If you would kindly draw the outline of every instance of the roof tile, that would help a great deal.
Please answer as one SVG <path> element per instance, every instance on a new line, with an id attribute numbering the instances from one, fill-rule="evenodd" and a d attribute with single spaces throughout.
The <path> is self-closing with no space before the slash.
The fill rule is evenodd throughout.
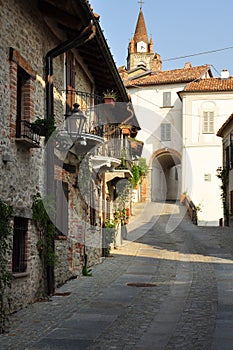
<path id="1" fill-rule="evenodd" d="M 233 91 L 233 77 L 230 77 L 226 79 L 219 78 L 215 78 L 201 79 L 197 81 L 194 81 L 190 83 L 185 87 L 184 91 L 193 92 L 203 92 L 208 91 L 212 92 L 217 91 Z"/>
<path id="2" fill-rule="evenodd" d="M 174 83 L 190 82 L 196 79 L 198 79 L 210 69 L 209 65 L 201 65 L 203 66 L 198 66 L 194 67 L 178 69 L 173 70 L 161 71 L 151 72 L 151 74 L 145 77 L 143 77 L 136 79 L 129 80 L 125 82 L 125 86 L 128 87 L 136 85 L 139 86 L 156 85 Z M 212 75 L 211 71 L 209 75 Z"/>

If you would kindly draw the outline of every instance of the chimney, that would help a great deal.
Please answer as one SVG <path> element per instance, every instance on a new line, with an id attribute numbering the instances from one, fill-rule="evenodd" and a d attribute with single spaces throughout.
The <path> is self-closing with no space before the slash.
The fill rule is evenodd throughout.
<path id="1" fill-rule="evenodd" d="M 184 67 L 185 69 L 190 68 L 192 68 L 192 63 L 190 62 L 186 62 Z"/>
<path id="2" fill-rule="evenodd" d="M 229 71 L 225 69 L 224 68 L 221 72 L 221 79 L 228 79 L 230 76 Z"/>

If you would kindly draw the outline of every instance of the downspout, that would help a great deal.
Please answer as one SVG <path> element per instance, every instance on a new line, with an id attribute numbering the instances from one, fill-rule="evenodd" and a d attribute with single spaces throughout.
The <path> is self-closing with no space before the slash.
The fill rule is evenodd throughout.
<path id="1" fill-rule="evenodd" d="M 74 48 L 77 48 L 94 38 L 96 32 L 96 28 L 93 24 L 93 21 L 91 20 L 89 25 L 76 37 L 72 39 L 66 41 L 48 52 L 45 57 L 46 61 L 45 72 L 46 70 L 46 118 L 48 118 L 54 114 L 53 91 L 53 59 L 62 54 Z"/>
<path id="2" fill-rule="evenodd" d="M 54 115 L 54 106 L 53 83 L 53 59 L 62 54 L 74 48 L 77 48 L 84 44 L 90 40 L 95 36 L 96 32 L 96 28 L 93 24 L 93 21 L 91 20 L 89 25 L 76 37 L 72 39 L 68 40 L 51 50 L 47 53 L 45 58 L 46 62 L 45 68 L 46 74 L 46 119 L 48 119 Z M 54 151 L 52 142 L 48 142 L 46 149 L 46 189 L 46 193 L 48 196 L 51 194 L 55 195 L 54 163 Z M 55 290 L 54 266 L 46 266 L 47 282 L 47 291 L 48 295 L 53 295 Z M 55 248 L 54 236 L 51 243 L 51 247 L 54 252 Z M 50 218 L 52 222 L 56 222 L 53 220 L 56 218 Z"/>

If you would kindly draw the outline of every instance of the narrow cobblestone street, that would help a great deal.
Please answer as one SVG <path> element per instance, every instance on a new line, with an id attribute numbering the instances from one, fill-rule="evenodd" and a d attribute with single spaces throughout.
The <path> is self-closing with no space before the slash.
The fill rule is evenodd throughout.
<path id="1" fill-rule="evenodd" d="M 226 227 L 198 227 L 192 224 L 184 213 L 185 207 L 172 203 L 149 203 L 136 206 L 134 213 L 137 214 L 128 226 L 127 239 L 123 241 L 123 246 L 113 251 L 112 257 L 107 258 L 92 270 L 93 277 L 82 277 L 71 281 L 59 288 L 50 301 L 33 304 L 11 316 L 11 326 L 8 333 L 0 336 L 0 350 L 37 350 L 41 349 L 66 350 L 88 349 L 93 350 L 134 349 L 139 350 L 229 350 L 233 349 L 233 230 Z"/>

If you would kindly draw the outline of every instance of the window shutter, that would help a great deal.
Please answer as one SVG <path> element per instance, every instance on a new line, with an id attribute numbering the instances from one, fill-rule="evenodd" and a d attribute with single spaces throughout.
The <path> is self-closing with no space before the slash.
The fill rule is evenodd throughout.
<path id="1" fill-rule="evenodd" d="M 162 124 L 161 125 L 161 141 L 170 141 L 171 139 L 171 125 L 168 123 L 164 123 Z"/>
<path id="2" fill-rule="evenodd" d="M 203 133 L 214 133 L 214 112 L 203 112 Z"/>
<path id="3" fill-rule="evenodd" d="M 171 106 L 171 92 L 163 92 L 163 107 L 166 107 Z"/>
<path id="4" fill-rule="evenodd" d="M 75 70 L 74 57 L 72 52 L 67 52 L 66 57 L 66 87 L 67 95 L 66 99 L 67 109 L 67 115 L 73 107 L 73 105 L 75 102 L 76 95 L 75 90 Z"/>

